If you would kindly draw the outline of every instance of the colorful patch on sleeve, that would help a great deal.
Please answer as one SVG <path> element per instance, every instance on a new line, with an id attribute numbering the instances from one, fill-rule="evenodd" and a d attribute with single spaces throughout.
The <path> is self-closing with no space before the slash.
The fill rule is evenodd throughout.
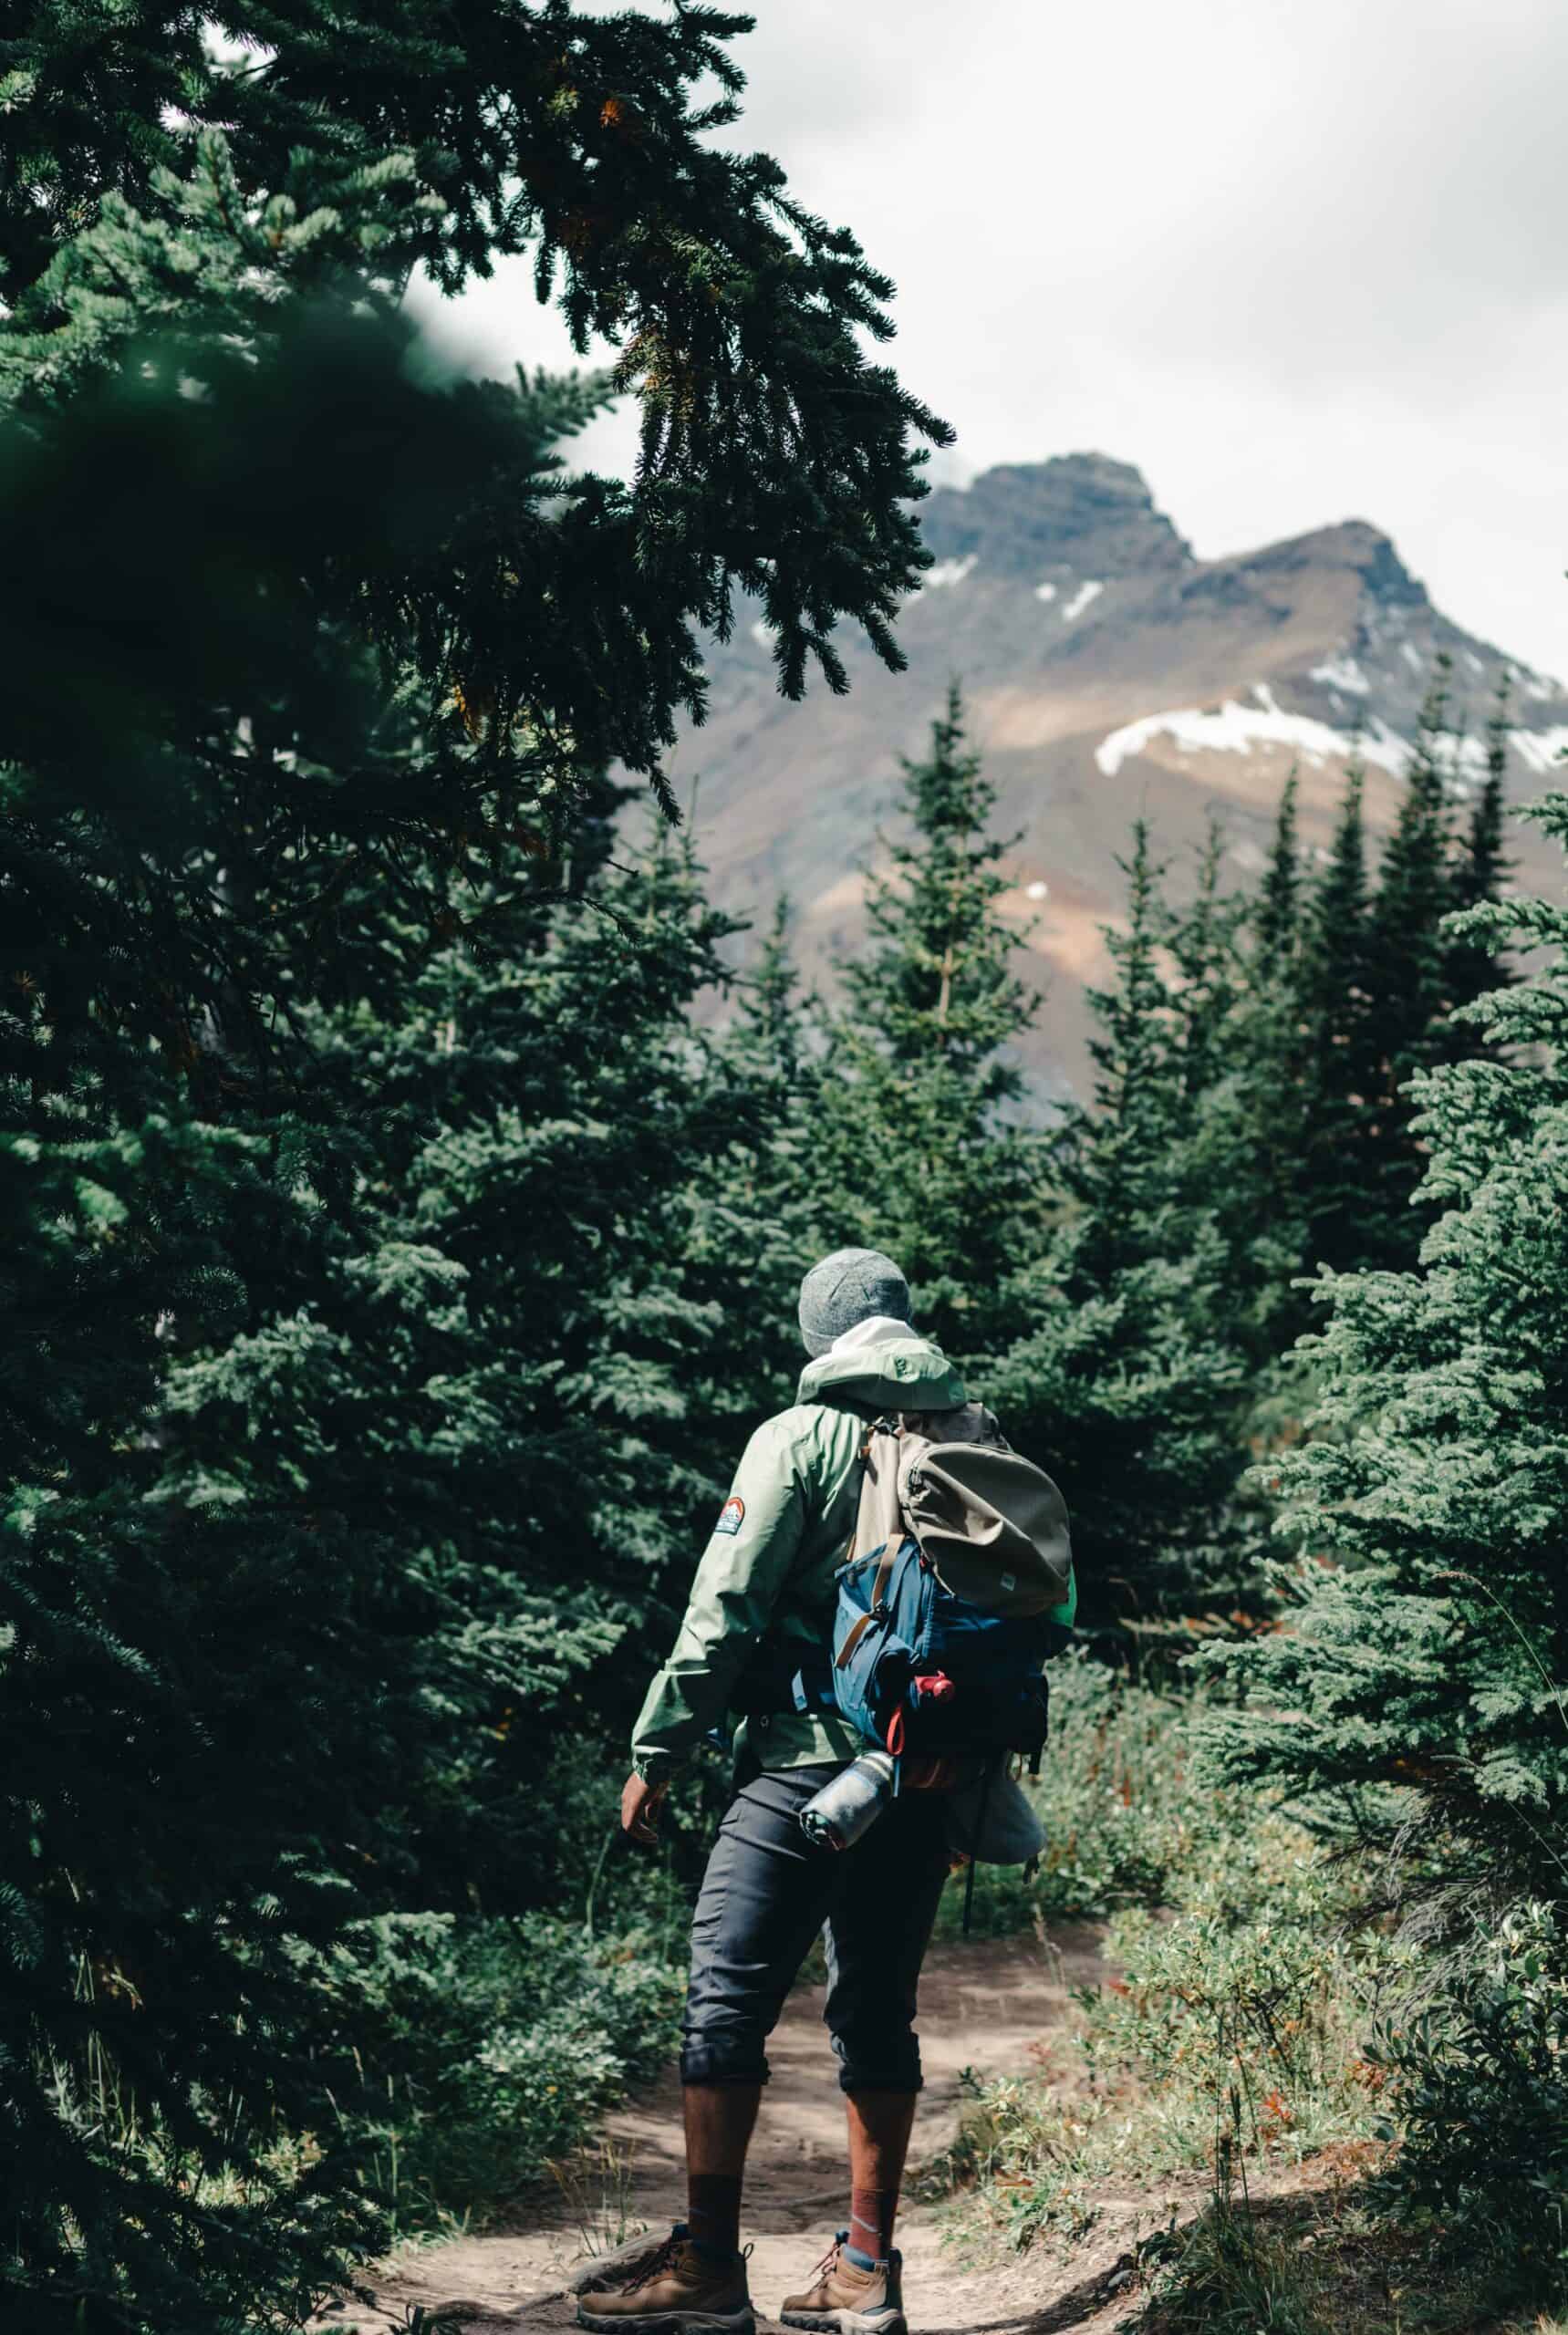
<path id="1" fill-rule="evenodd" d="M 745 1512 L 744 1500 L 737 1494 L 732 1494 L 723 1506 L 715 1529 L 716 1532 L 733 1536 L 740 1531 Z"/>

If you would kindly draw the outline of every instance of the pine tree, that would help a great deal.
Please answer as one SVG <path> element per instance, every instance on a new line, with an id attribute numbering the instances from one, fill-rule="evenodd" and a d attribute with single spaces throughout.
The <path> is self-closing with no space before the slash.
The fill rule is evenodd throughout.
<path id="1" fill-rule="evenodd" d="M 912 1281 L 922 1326 L 958 1353 L 983 1350 L 991 1339 L 992 1299 L 1016 1257 L 1020 1219 L 1031 1207 L 1034 1143 L 1017 1120 L 1023 1079 L 1009 1049 L 1030 1018 L 1031 1003 L 1012 964 L 1021 934 L 998 906 L 1010 883 L 1000 864 L 1009 846 L 989 829 L 996 794 L 967 742 L 960 691 L 953 685 L 922 761 L 905 761 L 903 797 L 912 834 L 887 846 L 888 868 L 868 885 L 869 950 L 841 968 L 846 1000 L 826 1020 L 826 1053 L 813 1081 L 814 1110 L 805 1167 L 822 1247 L 865 1241 L 897 1255 Z"/>
<path id="2" fill-rule="evenodd" d="M 1366 1132 L 1360 1168 L 1363 1189 L 1356 1227 L 1361 1258 L 1400 1264 L 1413 1258 L 1422 1227 L 1410 1204 L 1425 1167 L 1420 1146 L 1411 1131 L 1411 1106 L 1404 1088 L 1419 1071 L 1443 1056 L 1442 1020 L 1449 1003 L 1448 953 L 1441 921 L 1453 904 L 1451 820 L 1445 782 L 1445 742 L 1449 738 L 1447 659 L 1442 659 L 1422 710 L 1397 820 L 1384 852 L 1369 928 L 1370 996 L 1366 1027 L 1373 1055 Z"/>
<path id="3" fill-rule="evenodd" d="M 986 1389 L 1017 1446 L 1059 1473 L 1069 1491 L 1081 1584 L 1081 1617 L 1090 1627 L 1134 1620 L 1235 1594 L 1240 1570 L 1228 1510 L 1238 1470 L 1240 1355 L 1229 1334 L 1225 1241 L 1194 1143 L 1198 1126 L 1171 945 L 1176 921 L 1165 902 L 1146 824 L 1137 823 L 1128 861 L 1126 928 L 1106 934 L 1116 979 L 1091 997 L 1099 1030 L 1091 1046 L 1096 1072 L 1093 1107 L 1072 1112 L 1052 1147 L 1052 1183 L 1059 1198 L 1049 1236 L 1011 1278 L 1002 1297 L 1012 1335 L 985 1374 Z M 1188 977 L 1210 983 L 1189 934 Z M 1220 927 L 1211 904 L 1203 916 L 1210 939 Z"/>
<path id="4" fill-rule="evenodd" d="M 1303 1164 L 1313 1139 L 1318 1074 L 1314 1040 L 1304 996 L 1311 923 L 1297 821 L 1298 779 L 1293 770 L 1282 792 L 1263 883 L 1246 921 L 1246 973 L 1231 1029 L 1236 1098 L 1216 1097 L 1216 1115 L 1237 1120 L 1225 1156 L 1215 1157 L 1216 1189 L 1226 1195 L 1225 1220 L 1238 1266 L 1238 1332 L 1262 1385 L 1272 1393 L 1273 1365 L 1303 1325 L 1303 1309 L 1293 1284 L 1303 1266 L 1309 1235 Z"/>
<path id="5" fill-rule="evenodd" d="M 802 1359 L 795 1313 L 800 1282 L 823 1248 L 813 1197 L 820 1098 L 817 1025 L 803 998 L 791 941 L 792 910 L 782 898 L 752 963 L 733 982 L 733 1015 L 699 1046 L 722 1100 L 715 1131 L 669 1219 L 670 1251 L 683 1292 L 721 1325 L 715 1344 L 690 1382 L 691 1414 L 701 1423 L 700 1468 L 705 1471 L 709 1502 L 703 1531 L 731 1479 L 736 1457 L 759 1420 L 793 1401 Z"/>
<path id="6" fill-rule="evenodd" d="M 104 16 L 43 8 L 0 38 L 8 157 L 0 179 L 0 299 L 25 322 L 53 318 L 58 254 L 153 205 L 222 130 L 242 220 L 296 191 L 303 159 L 314 185 L 298 222 L 395 168 L 418 182 L 421 197 L 381 217 L 358 264 L 400 296 L 418 267 L 450 294 L 508 253 L 531 256 L 537 297 L 558 300 L 580 353 L 597 335 L 618 349 L 617 383 L 640 398 L 644 425 L 639 474 L 628 493 L 596 480 L 559 532 L 566 576 L 553 604 L 532 561 L 511 558 L 504 493 L 485 505 L 495 538 L 470 615 L 481 651 L 465 677 L 469 704 L 508 715 L 507 680 L 547 612 L 545 639 L 615 665 L 605 709 L 642 744 L 612 748 L 635 770 L 653 767 L 674 707 L 701 702 L 694 625 L 728 631 L 737 588 L 763 597 L 786 694 L 799 695 L 811 660 L 836 689 L 846 683 L 830 629 L 841 617 L 863 625 L 884 659 L 900 664 L 891 628 L 923 562 L 911 498 L 924 492 L 911 439 L 951 434 L 861 348 L 888 337 L 889 282 L 867 264 L 854 238 L 795 202 L 775 161 L 714 141 L 738 120 L 744 78 L 732 52 L 748 17 L 682 5 L 669 17 L 493 1 L 439 18 L 415 0 L 358 13 L 315 0 L 274 0 L 244 14 L 239 52 L 170 0 L 132 0 Z M 619 571 L 625 611 L 606 590 L 605 561 Z M 592 764 L 598 743 L 586 732 L 576 741 Z"/>
<path id="7" fill-rule="evenodd" d="M 1210 1092 L 1233 1071 L 1234 1022 L 1241 999 L 1243 970 L 1240 939 L 1246 917 L 1246 904 L 1239 895 L 1220 892 L 1226 837 L 1218 820 L 1211 820 L 1199 857 L 1194 897 L 1185 911 L 1169 919 L 1168 945 L 1177 973 L 1171 998 L 1178 1021 L 1181 1084 L 1192 1100 Z"/>
<path id="8" fill-rule="evenodd" d="M 1170 945 L 1175 922 L 1162 892 L 1165 868 L 1155 861 L 1148 823 L 1141 818 L 1134 823 L 1130 858 L 1117 861 L 1127 883 L 1126 928 L 1107 927 L 1104 938 L 1116 979 L 1113 987 L 1090 992 L 1098 1031 L 1089 1051 L 1096 1072 L 1093 1100 L 1099 1122 L 1115 1136 L 1106 1153 L 1107 1165 L 1129 1199 L 1132 1178 L 1145 1170 L 1157 1150 L 1171 1097 L 1185 1083 L 1172 1073 L 1177 1012 L 1176 992 L 1161 967 L 1161 952 Z"/>
<path id="9" fill-rule="evenodd" d="M 662 835 L 635 867 L 602 870 L 575 907 L 562 907 L 519 857 L 470 917 L 479 931 L 427 960 L 391 1022 L 361 1006 L 327 1016 L 317 1030 L 312 1076 L 317 1117 L 359 1125 L 363 1159 L 334 1235 L 259 1331 L 174 1372 L 163 1482 L 198 1478 L 210 1500 L 220 1484 L 236 1565 L 259 1534 L 274 1551 L 329 1537 L 339 1560 L 395 1582 L 413 1634 L 404 1657 L 411 1732 L 432 1700 L 442 1713 L 396 1814 L 400 1859 L 381 1879 L 389 1904 L 500 1912 L 555 1900 L 554 1837 L 531 1792 L 565 1737 L 601 1742 L 630 1723 L 650 1614 L 664 1621 L 673 1578 L 701 1533 L 725 1466 L 701 1401 L 726 1318 L 683 1277 L 680 1215 L 689 1181 L 733 1120 L 730 1081 L 688 1026 L 692 997 L 723 972 L 716 950 L 730 925 L 704 905 L 688 855 Z"/>
<path id="10" fill-rule="evenodd" d="M 1305 1219 L 1305 1263 L 1344 1269 L 1358 1260 L 1366 1200 L 1362 1163 L 1369 1151 L 1376 1070 L 1370 1023 L 1373 973 L 1361 766 L 1353 763 L 1332 845 L 1311 902 L 1301 967 L 1302 1010 L 1307 1042 L 1308 1086 L 1301 1167 Z"/>
<path id="11" fill-rule="evenodd" d="M 1305 1132 L 1307 1061 L 1300 1003 L 1301 879 L 1293 773 L 1282 793 L 1270 858 L 1257 896 L 1219 893 L 1223 834 L 1211 826 L 1192 904 L 1174 920 L 1171 950 L 1179 978 L 1173 1003 L 1183 1033 L 1183 1078 L 1191 1132 L 1187 1170 L 1191 1194 L 1206 1194 L 1230 1261 L 1223 1279 L 1224 1317 L 1214 1332 L 1244 1354 L 1251 1372 L 1264 1377 L 1293 1333 L 1293 1280 L 1301 1269 L 1303 1230 L 1298 1167 Z"/>
<path id="12" fill-rule="evenodd" d="M 186 1349 L 244 1335 L 258 1297 L 241 1266 L 300 1259 L 317 1237 L 288 1128 L 204 1124 L 157 1053 L 135 1049 L 60 989 L 10 985 L 0 1018 L 0 1169 L 11 1227 L 2 1290 L 13 1332 L 0 1375 L 7 1432 L 0 1586 L 0 1965 L 5 1968 L 0 2171 L 8 2209 L 0 2287 L 18 2321 L 39 2330 L 234 2325 L 254 2310 L 281 2319 L 378 2237 L 379 2222 L 349 2159 L 300 2179 L 266 2153 L 273 2140 L 318 2125 L 323 2093 L 298 2039 L 308 2025 L 304 1956 L 352 1916 L 361 1858 L 398 1855 L 387 1821 L 421 1747 L 418 1698 L 399 1718 L 397 1689 L 410 1681 L 393 1616 L 415 1602 L 383 1575 L 374 1548 L 333 1549 L 306 1515 L 285 1548 L 239 1530 L 223 1483 L 181 1485 L 171 1471 L 162 1401 L 171 1362 Z"/>
<path id="13" fill-rule="evenodd" d="M 1489 726 L 1486 775 L 1463 840 L 1455 835 L 1451 798 L 1465 784 L 1469 742 L 1449 720 L 1449 662 L 1440 658 L 1412 751 L 1397 821 L 1384 850 L 1375 896 L 1366 896 L 1358 770 L 1350 774 L 1352 793 L 1318 894 L 1303 970 L 1303 1006 L 1315 1042 L 1317 1091 L 1308 1114 L 1310 1253 L 1314 1261 L 1344 1267 L 1367 1261 L 1399 1265 L 1415 1259 L 1424 1226 L 1413 1199 L 1425 1170 L 1425 1149 L 1414 1131 L 1409 1083 L 1426 1068 L 1475 1051 L 1475 1031 L 1456 1009 L 1494 985 L 1501 967 L 1483 939 L 1451 940 L 1444 922 L 1452 912 L 1497 897 L 1507 874 L 1501 842 L 1507 741 L 1506 702 L 1500 703 Z"/>
<path id="14" fill-rule="evenodd" d="M 805 1022 L 799 993 L 800 977 L 792 949 L 793 907 L 787 896 L 779 896 L 772 922 L 759 951 L 754 970 L 741 988 L 736 1051 L 747 1059 L 759 1081 L 778 1092 L 783 1116 L 800 1079 L 805 1060 Z"/>
<path id="15" fill-rule="evenodd" d="M 1295 1613 L 1287 1630 L 1214 1657 L 1244 1699 L 1217 1724 L 1217 1755 L 1229 1774 L 1285 1785 L 1323 1823 L 1386 1856 L 1406 1884 L 1560 1895 L 1568 1758 L 1562 1682 L 1568 1676 L 1568 1580 L 1561 1559 L 1568 1458 L 1561 1209 L 1568 1173 L 1568 915 L 1542 900 L 1513 900 L 1469 910 L 1459 937 L 1488 948 L 1530 946 L 1551 953 L 1526 979 L 1466 1011 L 1496 1055 L 1436 1064 L 1417 1080 L 1417 1130 L 1429 1149 L 1424 1202 L 1437 1213 L 1414 1269 L 1346 1272 L 1323 1285 L 1326 1323 L 1312 1352 L 1323 1388 L 1315 1437 L 1272 1464 L 1283 1534 L 1303 1551 Z M 1557 794 L 1536 807 L 1543 825 L 1568 844 L 1568 798 Z"/>
<path id="16" fill-rule="evenodd" d="M 1001 1053 L 1021 1026 L 1026 993 L 1012 962 L 1018 942 L 1016 929 L 996 914 L 996 903 L 1011 886 L 998 865 L 1010 846 L 988 829 L 996 797 L 979 754 L 968 747 L 961 691 L 951 684 L 944 712 L 932 721 L 929 755 L 920 762 L 903 761 L 904 803 L 915 836 L 888 848 L 888 872 L 872 882 L 867 898 L 873 949 L 842 968 L 851 1018 L 876 1028 L 887 1057 L 902 1065 L 923 1064 L 933 1054 L 980 1082 L 981 1105 L 1014 1101 L 1020 1090 L 1019 1074 Z"/>
<path id="17" fill-rule="evenodd" d="M 1302 881 L 1297 813 L 1299 778 L 1293 768 L 1282 791 L 1269 858 L 1254 919 L 1256 944 L 1260 959 L 1266 964 L 1292 957 L 1299 942 Z"/>
<path id="18" fill-rule="evenodd" d="M 1503 897 L 1511 871 L 1504 840 L 1511 702 L 1507 680 L 1501 683 L 1486 731 L 1485 773 L 1475 801 L 1450 891 L 1452 908 L 1459 912 Z M 1468 930 L 1449 942 L 1445 986 L 1456 1010 L 1489 993 L 1507 978 L 1505 967 L 1485 931 Z"/>
<path id="19" fill-rule="evenodd" d="M 270 2137 L 320 2128 L 327 2095 L 352 2108 L 353 2032 L 322 2034 L 309 1955 L 376 1912 L 551 1903 L 556 1842 L 535 1792 L 564 1736 L 596 1744 L 628 1721 L 648 1625 L 662 1627 L 731 1461 L 729 1417 L 704 1414 L 731 1320 L 682 1271 L 681 1210 L 694 1174 L 734 1134 L 736 1082 L 705 1062 L 686 1016 L 722 936 L 681 853 L 665 842 L 640 875 L 607 870 L 574 903 L 522 853 L 464 910 L 464 939 L 421 964 L 395 1019 L 374 1004 L 306 1010 L 285 1108 L 233 1132 L 168 1114 L 167 1082 L 151 1064 L 149 1123 L 92 1137 L 88 1074 L 78 1068 L 71 1145 L 1 1147 L 39 1340 L 76 1368 L 42 1406 L 26 1368 L 6 1370 L 6 1398 L 34 1422 L 32 1467 L 16 1482 L 0 1609 L 16 1633 L 0 1725 L 25 1819 L 5 1842 L 10 1954 L 31 1972 L 8 2070 L 7 2186 L 25 2237 L 8 2273 L 34 2323 L 69 2325 L 83 2296 L 214 2327 L 237 2309 L 283 2306 L 378 2236 L 350 2155 L 331 2150 L 305 2187 L 265 2171 Z M 245 2177 L 247 2207 L 194 2212 L 185 2190 L 196 2167 Z M 48 1041 L 36 1018 L 5 1024 L 14 1094 Z M 129 1385 L 142 1415 L 128 1456 L 119 1398 Z M 114 2143 L 132 2118 L 148 2140 L 145 2159 Z M 102 1987 L 84 2009 L 84 1962 Z"/>

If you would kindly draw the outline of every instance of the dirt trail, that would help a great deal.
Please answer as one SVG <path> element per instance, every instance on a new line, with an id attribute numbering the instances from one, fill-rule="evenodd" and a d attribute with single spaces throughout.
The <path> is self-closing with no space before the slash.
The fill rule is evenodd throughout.
<path id="1" fill-rule="evenodd" d="M 546 2201 L 528 2225 L 404 2252 L 376 2279 L 376 2311 L 348 2302 L 322 2321 L 324 2328 L 401 2326 L 415 2306 L 463 2305 L 460 2324 L 475 2329 L 512 2326 L 522 2335 L 554 2335 L 576 2324 L 564 2282 L 585 2256 L 585 2225 L 597 2224 L 594 2251 L 612 2243 L 622 2214 L 628 2231 L 676 2219 L 683 2208 L 680 2085 L 673 2072 L 609 2120 L 606 2142 L 620 2171 L 588 2177 L 576 2214 L 565 2199 Z M 769 2048 L 772 2071 L 748 2172 L 744 2236 L 753 2243 L 750 2284 L 759 2319 L 771 2327 L 780 2297 L 805 2278 L 847 2216 L 843 2112 L 834 2061 L 821 2020 L 823 1989 L 812 1987 L 794 1993 Z M 958 2126 L 962 2070 L 988 2076 L 1029 2070 L 1033 2046 L 1064 2018 L 1070 1989 L 1103 1974 L 1099 1933 L 1090 1925 L 1057 1925 L 1045 1948 L 1033 1939 L 942 1944 L 931 1949 L 921 1981 L 919 2025 L 927 2084 L 916 2136 L 916 2161 L 929 2159 L 950 2142 Z M 908 2205 L 898 2225 L 911 2335 L 1043 2335 L 1066 2328 L 1095 2335 L 1127 2309 L 1111 2289 L 1128 2232 L 1114 2229 L 1065 2268 L 1031 2258 L 966 2271 L 942 2246 L 937 2209 L 917 2202 Z"/>

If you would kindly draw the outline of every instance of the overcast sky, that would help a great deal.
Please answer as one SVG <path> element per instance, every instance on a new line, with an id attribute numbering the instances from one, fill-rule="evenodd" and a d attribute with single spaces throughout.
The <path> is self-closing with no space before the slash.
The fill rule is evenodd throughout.
<path id="1" fill-rule="evenodd" d="M 1559 0 L 757 0 L 758 30 L 737 47 L 750 78 L 743 140 L 779 157 L 802 201 L 855 233 L 898 286 L 891 361 L 959 434 L 938 476 L 1090 448 L 1135 462 L 1200 556 L 1217 555 L 1355 515 L 1386 528 L 1447 614 L 1540 669 L 1568 672 L 1568 450 L 1563 409 L 1568 370 L 1567 10 Z M 485 365 L 566 361 L 564 337 L 532 303 L 522 269 L 468 295 L 447 328 Z M 626 434 L 600 423 L 595 459 L 612 462 Z"/>

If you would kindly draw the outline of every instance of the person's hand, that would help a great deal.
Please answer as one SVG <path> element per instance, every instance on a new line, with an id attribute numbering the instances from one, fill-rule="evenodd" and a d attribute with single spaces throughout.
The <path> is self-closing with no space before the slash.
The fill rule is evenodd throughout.
<path id="1" fill-rule="evenodd" d="M 667 1781 L 650 1782 L 634 1772 L 627 1780 L 621 1800 L 620 1821 L 623 1835 L 631 1842 L 647 1846 L 657 1845 L 659 1816 L 669 1788 Z"/>

